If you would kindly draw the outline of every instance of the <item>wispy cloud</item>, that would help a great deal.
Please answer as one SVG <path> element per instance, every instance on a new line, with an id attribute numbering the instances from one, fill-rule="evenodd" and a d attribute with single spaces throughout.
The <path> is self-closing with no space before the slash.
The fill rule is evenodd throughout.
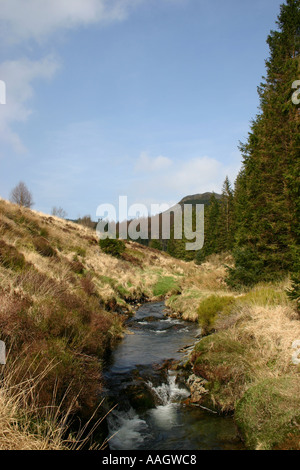
<path id="1" fill-rule="evenodd" d="M 39 42 L 44 40 L 51 36 L 57 31 L 68 30 L 96 23 L 116 21 L 120 21 L 125 19 L 131 9 L 143 0 L 8 0 L 0 0 L 0 29 L 2 38 L 9 42 L 16 43 L 24 40 L 33 39 Z"/>
<path id="2" fill-rule="evenodd" d="M 173 160 L 168 158 L 168 165 L 156 172 L 148 171 L 147 165 L 141 166 L 141 155 L 136 163 L 135 169 L 139 168 L 139 177 L 135 182 L 133 187 L 136 193 L 140 195 L 145 200 L 149 200 L 153 194 L 160 198 L 160 202 L 169 202 L 169 195 L 171 194 L 179 200 L 188 194 L 193 194 L 214 191 L 218 193 L 227 174 L 232 182 L 235 179 L 239 170 L 240 165 L 239 160 L 229 166 L 216 159 L 207 156 L 188 158 L 179 160 L 175 159 Z M 147 155 L 142 153 L 144 159 L 146 163 L 150 160 L 154 164 L 160 157 L 150 159 Z"/>
<path id="3" fill-rule="evenodd" d="M 135 167 L 135 171 L 138 172 L 155 172 L 162 171 L 170 167 L 173 163 L 171 159 L 167 157 L 161 156 L 155 157 L 151 157 L 146 153 L 148 152 L 142 152 L 139 157 L 136 163 Z"/>
<path id="4" fill-rule="evenodd" d="M 24 146 L 19 137 L 13 130 L 13 124 L 17 122 L 26 122 L 32 112 L 31 108 L 29 107 L 28 103 L 34 94 L 34 82 L 41 79 L 51 79 L 59 68 L 59 61 L 53 56 L 48 56 L 40 60 L 30 60 L 26 58 L 10 61 L 6 61 L 0 64 L 0 78 L 5 81 L 7 90 L 6 104 L 1 106 L 0 121 L 0 133 L 1 141 L 12 145 L 15 151 L 19 153 L 25 150 Z"/>

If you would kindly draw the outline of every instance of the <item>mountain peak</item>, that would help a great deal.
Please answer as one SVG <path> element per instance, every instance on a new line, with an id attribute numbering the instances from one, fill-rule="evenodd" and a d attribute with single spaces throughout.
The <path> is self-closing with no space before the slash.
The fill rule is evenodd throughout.
<path id="1" fill-rule="evenodd" d="M 216 193 L 210 192 L 204 192 L 206 193 L 190 195 L 183 198 L 179 203 L 180 204 L 190 203 L 195 204 L 208 204 L 212 195 L 214 194 L 217 200 L 221 198 L 221 195 Z"/>

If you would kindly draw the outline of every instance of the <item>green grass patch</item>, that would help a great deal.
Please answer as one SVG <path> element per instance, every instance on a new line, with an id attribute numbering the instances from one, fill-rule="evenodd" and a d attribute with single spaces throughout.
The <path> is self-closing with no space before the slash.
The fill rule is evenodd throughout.
<path id="1" fill-rule="evenodd" d="M 145 254 L 138 250 L 132 249 L 130 248 L 126 248 L 125 253 L 129 255 L 139 259 L 142 260 L 146 258 Z"/>
<path id="2" fill-rule="evenodd" d="M 72 253 L 73 252 L 78 256 L 80 256 L 84 258 L 86 255 L 86 249 L 83 248 L 79 246 L 75 246 L 71 248 Z"/>
<path id="3" fill-rule="evenodd" d="M 293 450 L 300 450 L 300 435 L 299 431 L 300 421 L 300 377 L 282 377 L 278 378 L 267 379 L 252 387 L 248 390 L 237 404 L 235 413 L 236 421 L 246 441 L 247 446 L 251 449 L 272 450 L 276 445 L 279 449 L 283 443 L 286 448 L 291 446 Z"/>
<path id="4" fill-rule="evenodd" d="M 213 330 L 215 321 L 217 316 L 221 314 L 226 314 L 230 313 L 231 308 L 235 300 L 234 296 L 222 296 L 212 295 L 202 300 L 198 308 L 198 319 L 199 323 L 202 328 L 204 334 L 207 334 Z"/>
<path id="5" fill-rule="evenodd" d="M 121 297 L 126 299 L 127 298 L 131 298 L 131 294 L 125 287 L 120 284 L 116 286 L 116 288 Z"/>
<path id="6" fill-rule="evenodd" d="M 99 278 L 103 283 L 108 284 L 112 286 L 116 285 L 115 284 L 115 280 L 114 279 L 107 276 L 102 275 L 100 276 L 99 277 Z"/>
<path id="7" fill-rule="evenodd" d="M 270 286 L 258 286 L 254 288 L 250 291 L 238 299 L 238 304 L 250 304 L 264 306 L 269 306 L 286 305 L 288 302 L 288 297 L 286 292 L 277 290 Z"/>
<path id="8" fill-rule="evenodd" d="M 196 345 L 191 358 L 191 363 L 194 373 L 199 376 L 204 378 L 208 381 L 207 388 L 210 393 L 209 398 L 213 406 L 222 411 L 227 412 L 232 412 L 235 408 L 235 402 L 242 397 L 246 387 L 255 379 L 255 372 L 254 368 L 251 364 L 251 354 L 248 349 L 247 346 L 233 339 L 225 332 L 219 332 L 201 339 Z"/>
<path id="9" fill-rule="evenodd" d="M 119 284 L 118 284 L 117 280 L 114 279 L 106 276 L 101 276 L 100 278 L 102 282 L 109 285 L 113 288 L 115 292 L 117 297 L 121 297 L 122 303 L 123 304 L 124 303 L 123 299 L 128 299 L 132 298 L 132 295 L 129 290 L 124 287 L 123 285 Z"/>
<path id="10" fill-rule="evenodd" d="M 174 289 L 178 288 L 178 284 L 177 280 L 173 277 L 169 276 L 163 276 L 162 278 L 161 276 L 153 287 L 153 295 L 156 297 L 160 296 L 158 297 L 164 296 L 168 293 Z"/>

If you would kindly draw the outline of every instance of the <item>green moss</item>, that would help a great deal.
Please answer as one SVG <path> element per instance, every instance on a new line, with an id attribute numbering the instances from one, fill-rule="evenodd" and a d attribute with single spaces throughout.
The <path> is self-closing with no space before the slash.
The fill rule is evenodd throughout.
<path id="1" fill-rule="evenodd" d="M 269 450 L 291 439 L 293 440 L 295 446 L 294 450 L 300 450 L 300 435 L 299 431 L 300 421 L 300 398 L 299 394 L 300 386 L 300 377 L 280 377 L 265 380 L 250 388 L 238 402 L 236 408 L 235 419 L 245 439 L 247 446 L 252 449 L 258 449 Z"/>

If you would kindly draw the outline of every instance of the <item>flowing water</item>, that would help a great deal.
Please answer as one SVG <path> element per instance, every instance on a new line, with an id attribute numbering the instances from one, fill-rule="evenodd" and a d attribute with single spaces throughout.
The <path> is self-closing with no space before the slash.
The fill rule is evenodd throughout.
<path id="1" fill-rule="evenodd" d="M 110 405 L 118 405 L 108 416 L 109 439 L 110 450 L 130 450 L 134 449 L 153 450 L 192 450 L 239 449 L 244 448 L 238 438 L 236 429 L 232 418 L 220 416 L 196 407 L 186 406 L 182 403 L 189 395 L 188 390 L 176 378 L 176 372 L 170 368 L 171 361 L 183 361 L 186 353 L 181 351 L 188 345 L 192 345 L 200 333 L 197 325 L 166 316 L 164 302 L 144 304 L 137 312 L 129 324 L 129 332 L 113 353 L 105 374 L 107 387 L 106 391 Z"/>

